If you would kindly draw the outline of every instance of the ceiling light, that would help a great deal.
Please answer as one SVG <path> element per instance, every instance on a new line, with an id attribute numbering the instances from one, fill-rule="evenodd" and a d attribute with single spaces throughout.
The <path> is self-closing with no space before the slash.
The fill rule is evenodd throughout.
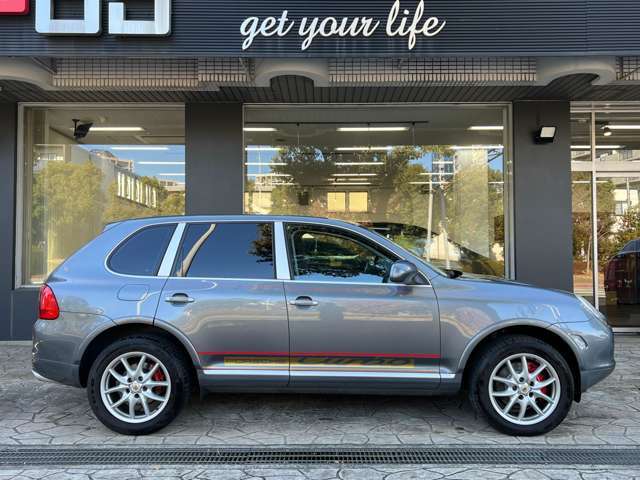
<path id="1" fill-rule="evenodd" d="M 136 163 L 139 165 L 185 165 L 185 161 L 177 161 L 173 162 L 169 161 L 166 162 L 162 161 L 141 161 Z"/>
<path id="2" fill-rule="evenodd" d="M 357 176 L 362 177 L 366 177 L 377 176 L 377 174 L 375 173 L 335 173 L 337 174 L 332 174 L 332 176 L 337 177 L 355 177 Z"/>
<path id="3" fill-rule="evenodd" d="M 394 147 L 388 146 L 384 147 L 380 146 L 377 147 L 337 147 L 336 146 L 335 151 L 341 152 L 362 151 L 388 151 L 392 149 Z"/>
<path id="4" fill-rule="evenodd" d="M 245 127 L 242 129 L 246 132 L 273 132 L 277 131 L 275 128 L 271 127 Z"/>
<path id="5" fill-rule="evenodd" d="M 472 126 L 468 128 L 468 130 L 475 131 L 500 131 L 504 130 L 504 126 L 500 125 L 480 125 L 478 126 Z"/>
<path id="6" fill-rule="evenodd" d="M 260 177 L 289 177 L 292 175 L 288 174 L 280 174 L 276 173 L 260 174 L 248 173 L 247 176 Z"/>
<path id="7" fill-rule="evenodd" d="M 267 151 L 276 152 L 281 150 L 281 147 L 261 146 L 250 146 L 245 148 L 245 151 Z"/>
<path id="8" fill-rule="evenodd" d="M 267 163 L 255 162 L 246 162 L 245 165 L 248 166 L 283 166 L 287 165 L 287 163 L 281 162 L 271 162 Z"/>
<path id="9" fill-rule="evenodd" d="M 608 137 L 612 136 L 613 133 L 611 129 L 607 126 L 606 126 L 602 128 L 603 132 L 603 136 Z"/>
<path id="10" fill-rule="evenodd" d="M 384 165 L 384 163 L 382 162 L 335 162 L 335 165 L 340 166 L 350 166 L 369 165 Z"/>
<path id="11" fill-rule="evenodd" d="M 91 127 L 90 131 L 91 133 L 104 132 L 140 132 L 145 130 L 141 127 Z"/>
<path id="12" fill-rule="evenodd" d="M 370 185 L 373 183 L 369 182 L 334 182 L 333 185 L 338 186 L 344 186 L 353 185 L 351 186 L 360 185 Z"/>
<path id="13" fill-rule="evenodd" d="M 640 124 L 624 124 L 612 125 L 610 124 L 605 127 L 602 128 L 608 128 L 611 130 L 640 130 Z"/>
<path id="14" fill-rule="evenodd" d="M 409 127 L 399 126 L 389 126 L 385 127 L 341 127 L 337 128 L 337 132 L 390 132 L 407 131 Z"/>
<path id="15" fill-rule="evenodd" d="M 504 149 L 504 145 L 477 145 L 461 146 L 455 145 L 450 147 L 451 149 L 455 151 L 462 150 L 489 150 Z"/>
<path id="16" fill-rule="evenodd" d="M 621 149 L 624 147 L 621 145 L 598 145 L 597 144 L 596 149 L 601 149 L 610 150 Z M 572 145 L 570 150 L 589 150 L 592 148 L 588 145 Z"/>
<path id="17" fill-rule="evenodd" d="M 166 151 L 170 149 L 166 146 L 115 146 L 108 149 L 115 151 Z"/>

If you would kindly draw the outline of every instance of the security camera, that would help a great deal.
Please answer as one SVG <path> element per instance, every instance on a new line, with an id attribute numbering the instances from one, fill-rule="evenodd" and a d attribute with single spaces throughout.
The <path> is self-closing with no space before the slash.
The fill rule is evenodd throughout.
<path id="1" fill-rule="evenodd" d="M 93 124 L 92 122 L 80 123 L 80 119 L 72 119 L 74 126 L 74 130 L 73 134 L 75 139 L 79 140 L 87 136 Z"/>

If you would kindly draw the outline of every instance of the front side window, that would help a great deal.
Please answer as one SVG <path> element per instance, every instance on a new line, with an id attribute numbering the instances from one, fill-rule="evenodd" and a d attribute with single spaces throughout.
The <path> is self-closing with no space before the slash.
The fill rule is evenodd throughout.
<path id="1" fill-rule="evenodd" d="M 394 260 L 390 256 L 367 244 L 364 240 L 357 239 L 346 233 L 335 229 L 302 225 L 287 225 L 286 230 L 294 280 L 345 282 L 382 283 L 387 283 L 390 268 Z"/>
<path id="2" fill-rule="evenodd" d="M 114 252 L 109 259 L 108 264 L 110 269 L 118 273 L 132 275 L 149 276 L 153 276 L 157 275 L 163 257 L 177 224 L 164 224 L 145 228 L 137 232 L 123 242 Z"/>
<path id="3" fill-rule="evenodd" d="M 174 267 L 173 275 L 179 277 L 220 278 L 274 279 L 274 269 L 272 223 L 195 223 L 187 227 Z"/>
<path id="4" fill-rule="evenodd" d="M 185 192 L 184 107 L 147 108 L 143 107 L 66 106 L 26 106 L 23 110 L 23 135 L 20 149 L 22 153 L 22 214 L 18 221 L 21 225 L 21 254 L 17 268 L 19 275 L 16 283 L 24 285 L 42 284 L 50 272 L 74 252 L 101 232 L 105 224 L 130 218 L 184 214 Z"/>

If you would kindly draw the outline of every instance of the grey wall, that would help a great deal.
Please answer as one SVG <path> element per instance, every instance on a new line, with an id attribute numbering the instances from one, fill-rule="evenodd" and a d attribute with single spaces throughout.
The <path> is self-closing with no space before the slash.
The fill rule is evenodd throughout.
<path id="1" fill-rule="evenodd" d="M 239 214 L 243 212 L 243 104 L 223 104 L 193 103 L 186 105 L 185 117 L 186 141 L 186 214 Z"/>
<path id="2" fill-rule="evenodd" d="M 517 280 L 545 287 L 572 290 L 572 218 L 570 140 L 570 104 L 565 101 L 520 101 L 513 104 L 514 153 L 514 195 L 515 271 Z M 536 145 L 533 140 L 533 132 L 541 125 L 558 126 L 555 142 L 547 145 Z"/>
<path id="3" fill-rule="evenodd" d="M 14 268 L 14 255 L 15 181 L 17 105 L 12 103 L 0 103 L 0 218 L 2 223 L 0 235 L 0 340 L 9 340 L 12 332 L 12 295 Z"/>

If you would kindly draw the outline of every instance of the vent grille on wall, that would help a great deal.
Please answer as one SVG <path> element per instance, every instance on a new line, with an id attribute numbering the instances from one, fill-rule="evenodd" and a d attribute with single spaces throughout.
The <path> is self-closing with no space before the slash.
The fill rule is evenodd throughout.
<path id="1" fill-rule="evenodd" d="M 382 86 L 449 86 L 464 85 L 475 86 L 531 84 L 536 81 L 536 59 L 532 57 L 485 57 L 481 58 L 459 57 L 430 57 L 425 58 L 390 59 L 386 58 L 368 58 L 361 59 L 349 58 L 333 59 L 329 61 L 330 84 L 336 86 L 352 86 L 359 85 Z"/>
<path id="2" fill-rule="evenodd" d="M 86 88 L 110 90 L 138 90 L 142 89 L 161 90 L 217 90 L 219 86 L 235 86 L 250 85 L 252 80 L 251 71 L 246 62 L 236 58 L 178 59 L 81 59 L 70 58 L 56 60 L 52 86 L 62 89 L 77 89 Z"/>
<path id="3" fill-rule="evenodd" d="M 628 81 L 635 82 L 640 81 L 640 57 L 636 56 L 625 56 L 621 57 L 617 57 L 617 81 Z"/>

